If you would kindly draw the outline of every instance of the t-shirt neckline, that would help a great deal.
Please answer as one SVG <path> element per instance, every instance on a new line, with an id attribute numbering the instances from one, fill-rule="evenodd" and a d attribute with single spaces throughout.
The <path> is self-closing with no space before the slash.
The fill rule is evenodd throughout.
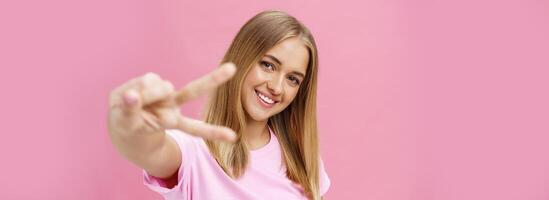
<path id="1" fill-rule="evenodd" d="M 270 139 L 268 143 L 264 146 L 258 149 L 254 150 L 250 150 L 250 154 L 253 156 L 256 156 L 264 154 L 265 152 L 269 152 L 273 147 L 275 144 L 277 139 L 272 129 L 268 126 L 269 133 L 270 135 Z"/>

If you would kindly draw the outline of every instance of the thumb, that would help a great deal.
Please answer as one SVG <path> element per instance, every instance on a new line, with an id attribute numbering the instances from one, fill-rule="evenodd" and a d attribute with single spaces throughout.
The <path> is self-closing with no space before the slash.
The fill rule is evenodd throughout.
<path id="1" fill-rule="evenodd" d="M 129 114 L 137 112 L 142 106 L 142 101 L 141 96 L 136 90 L 132 89 L 130 89 L 123 94 L 122 99 L 122 108 L 125 112 Z"/>

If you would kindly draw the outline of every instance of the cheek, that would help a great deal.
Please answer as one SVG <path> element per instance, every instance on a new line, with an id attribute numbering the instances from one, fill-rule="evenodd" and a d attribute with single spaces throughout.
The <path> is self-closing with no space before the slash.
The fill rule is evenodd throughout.
<path id="1" fill-rule="evenodd" d="M 299 88 L 294 88 L 296 87 L 287 86 L 290 87 L 286 89 L 286 92 L 284 96 L 285 105 L 289 105 L 295 98 L 297 95 Z"/>
<path id="2" fill-rule="evenodd" d="M 243 88 L 249 89 L 248 88 L 252 87 L 252 88 L 256 86 L 259 81 L 260 77 L 258 76 L 258 72 L 253 67 L 248 73 L 245 78 L 243 84 Z"/>
<path id="3" fill-rule="evenodd" d="M 259 82 L 265 78 L 264 76 L 265 76 L 261 69 L 260 70 L 260 66 L 254 66 L 249 72 L 247 78 L 250 82 L 255 83 Z"/>

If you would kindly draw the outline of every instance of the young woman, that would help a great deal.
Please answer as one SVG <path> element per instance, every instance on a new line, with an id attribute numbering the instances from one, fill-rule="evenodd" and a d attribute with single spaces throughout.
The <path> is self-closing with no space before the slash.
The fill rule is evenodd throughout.
<path id="1" fill-rule="evenodd" d="M 223 59 L 221 66 L 211 73 L 190 83 L 177 92 L 171 83 L 152 73 L 131 80 L 111 92 L 110 98 L 109 131 L 113 144 L 124 157 L 144 169 L 144 181 L 149 188 L 161 194 L 166 199 L 322 199 L 331 184 L 319 155 L 316 114 L 316 99 L 318 68 L 317 50 L 313 36 L 305 26 L 293 17 L 278 11 L 266 11 L 255 16 L 244 25 L 234 39 Z M 181 116 L 179 109 L 181 104 L 202 94 L 212 92 L 203 122 Z"/>

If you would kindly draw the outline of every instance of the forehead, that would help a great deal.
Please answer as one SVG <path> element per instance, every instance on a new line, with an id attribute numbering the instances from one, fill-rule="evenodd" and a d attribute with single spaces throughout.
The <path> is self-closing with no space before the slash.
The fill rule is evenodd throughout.
<path id="1" fill-rule="evenodd" d="M 281 61 L 283 70 L 293 71 L 300 72 L 305 75 L 309 59 L 309 54 L 307 48 L 303 42 L 296 37 L 292 37 L 282 41 L 269 50 L 269 51 L 266 53 L 275 57 Z"/>

